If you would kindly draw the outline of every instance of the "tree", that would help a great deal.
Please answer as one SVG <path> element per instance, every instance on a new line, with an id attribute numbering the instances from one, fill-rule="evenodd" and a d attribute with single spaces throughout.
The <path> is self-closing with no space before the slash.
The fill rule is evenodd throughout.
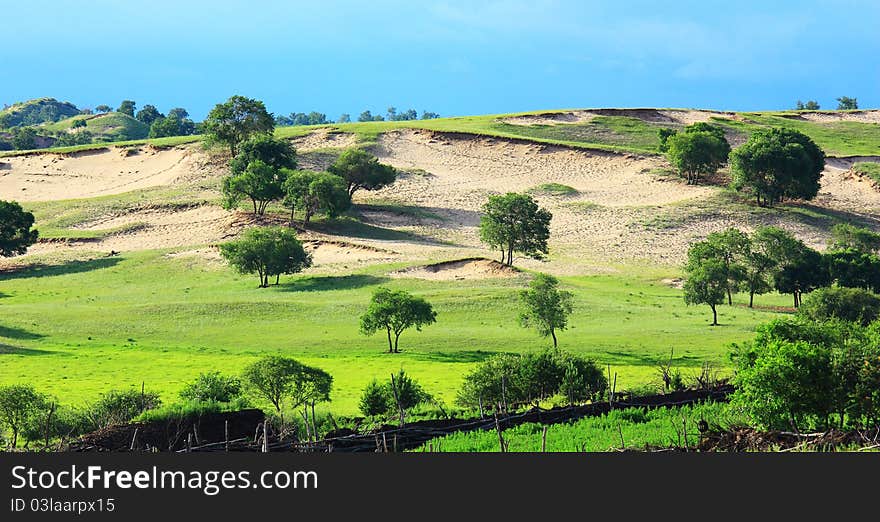
<path id="1" fill-rule="evenodd" d="M 249 163 L 244 171 L 237 174 L 232 174 L 224 179 L 221 189 L 224 198 L 223 203 L 225 208 L 230 209 L 237 208 L 242 198 L 246 197 L 251 200 L 254 215 L 263 215 L 269 203 L 284 197 L 283 186 L 288 170 L 275 168 L 260 160 L 257 160 Z"/>
<path id="2" fill-rule="evenodd" d="M 97 105 L 95 108 L 96 111 L 100 113 L 107 113 L 112 111 L 111 107 L 105 104 L 100 104 L 102 105 Z"/>
<path id="3" fill-rule="evenodd" d="M 828 246 L 828 250 L 844 250 L 851 249 L 863 253 L 871 254 L 880 250 L 880 234 L 874 232 L 869 229 L 852 225 L 848 223 L 840 223 L 833 226 L 831 230 L 831 237 Z"/>
<path id="4" fill-rule="evenodd" d="M 232 157 L 236 156 L 238 145 L 253 135 L 262 133 L 269 134 L 274 131 L 274 120 L 272 116 L 266 109 L 262 101 L 236 95 L 229 98 L 226 102 L 218 104 L 210 111 L 203 124 L 203 129 L 209 140 L 214 142 L 221 143 L 229 147 Z"/>
<path id="5" fill-rule="evenodd" d="M 567 320 L 573 309 L 573 293 L 557 289 L 559 282 L 555 277 L 542 273 L 538 273 L 530 284 L 528 289 L 521 292 L 520 296 L 524 309 L 521 313 L 520 320 L 523 327 L 535 327 L 539 334 L 544 337 L 551 336 L 553 341 L 553 348 L 557 347 L 556 330 L 566 330 Z"/>
<path id="6" fill-rule="evenodd" d="M 858 323 L 865 326 L 875 321 L 880 315 L 880 296 L 870 291 L 858 288 L 849 288 L 833 286 L 816 290 L 805 301 L 798 312 L 799 316 L 809 320 L 820 322 L 835 319 Z"/>
<path id="7" fill-rule="evenodd" d="M 431 395 L 424 391 L 421 385 L 407 374 L 401 369 L 396 375 L 392 374 L 389 384 L 389 388 L 391 393 L 390 397 L 398 410 L 400 427 L 405 423 L 405 415 L 407 411 L 422 403 L 432 400 Z"/>
<path id="8" fill-rule="evenodd" d="M 291 395 L 293 409 L 302 406 L 302 414 L 308 433 L 312 434 L 314 440 L 317 440 L 317 425 L 315 411 L 315 404 L 323 402 L 329 402 L 333 379 L 331 375 L 323 370 L 305 365 L 301 365 L 300 369 L 294 380 Z M 311 421 L 309 419 L 309 411 L 311 415 Z M 311 429 L 308 428 L 311 423 Z"/>
<path id="9" fill-rule="evenodd" d="M 7 385 L 0 387 L 0 425 L 6 426 L 13 434 L 9 445 L 13 448 L 17 445 L 19 433 L 24 429 L 29 419 L 45 406 L 46 398 L 29 385 Z"/>
<path id="10" fill-rule="evenodd" d="M 187 110 L 183 108 L 177 107 L 169 110 L 167 117 L 172 118 L 176 118 L 180 120 L 185 120 L 189 118 L 189 114 Z"/>
<path id="11" fill-rule="evenodd" d="M 374 378 L 365 388 L 359 402 L 359 409 L 362 414 L 368 417 L 375 417 L 385 415 L 391 408 L 390 398 L 386 387 Z"/>
<path id="12" fill-rule="evenodd" d="M 667 143 L 667 159 L 686 180 L 688 184 L 694 184 L 703 176 L 714 174 L 726 161 L 730 148 L 726 141 L 706 132 L 682 132 L 668 138 Z"/>
<path id="13" fill-rule="evenodd" d="M 771 128 L 773 129 L 755 131 L 746 143 L 735 150 L 730 155 L 735 188 L 751 190 L 759 205 L 767 206 L 780 201 L 784 198 L 809 200 L 814 198 L 818 193 L 821 174 L 824 168 L 824 153 L 809 137 L 797 131 L 787 129 Z"/>
<path id="14" fill-rule="evenodd" d="M 17 202 L 0 200 L 0 257 L 7 257 L 24 254 L 29 246 L 35 243 L 38 237 L 38 231 L 32 228 L 34 221 L 33 214 L 24 210 Z"/>
<path id="15" fill-rule="evenodd" d="M 371 111 L 367 110 L 359 114 L 358 120 L 359 122 L 380 121 L 384 121 L 384 117 L 380 115 L 372 115 Z"/>
<path id="16" fill-rule="evenodd" d="M 36 132 L 33 128 L 27 127 L 17 128 L 13 129 L 12 143 L 13 147 L 18 150 L 31 150 L 37 148 L 36 140 L 37 136 Z"/>
<path id="17" fill-rule="evenodd" d="M 231 376 L 226 376 L 217 371 L 211 371 L 206 373 L 202 373 L 192 382 L 183 387 L 179 395 L 183 399 L 189 401 L 228 403 L 240 397 L 242 391 L 241 382 L 238 378 Z"/>
<path id="18" fill-rule="evenodd" d="M 244 141 L 240 146 L 238 155 L 229 161 L 230 170 L 234 174 L 240 174 L 246 171 L 249 165 L 254 162 L 259 161 L 275 169 L 295 169 L 297 165 L 297 158 L 295 149 L 289 140 L 279 139 L 267 134 L 258 134 Z"/>
<path id="19" fill-rule="evenodd" d="M 540 259 L 548 252 L 547 242 L 550 234 L 549 228 L 552 217 L 550 212 L 539 207 L 531 195 L 508 193 L 504 195 L 492 195 L 483 206 L 483 214 L 480 221 L 480 236 L 482 241 L 493 248 L 500 248 L 502 253 L 501 262 L 512 266 L 514 252 L 519 252 L 529 257 Z"/>
<path id="20" fill-rule="evenodd" d="M 659 128 L 658 132 L 659 144 L 658 148 L 660 152 L 665 153 L 668 151 L 668 141 L 670 137 L 677 135 L 677 130 L 670 128 L 664 128 Z"/>
<path id="21" fill-rule="evenodd" d="M 564 370 L 559 389 L 559 393 L 568 399 L 569 404 L 573 405 L 591 400 L 595 401 L 601 398 L 608 386 L 607 380 L 602 371 L 593 360 L 562 353 L 559 363 Z"/>
<path id="22" fill-rule="evenodd" d="M 437 119 L 441 117 L 440 114 L 433 112 L 427 111 L 423 111 L 421 118 L 423 120 Z"/>
<path id="23" fill-rule="evenodd" d="M 349 195 L 353 196 L 356 191 L 361 189 L 370 191 L 377 190 L 392 184 L 396 180 L 397 172 L 392 166 L 379 163 L 376 157 L 363 150 L 352 148 L 344 151 L 328 169 L 329 172 L 343 178 L 346 182 Z"/>
<path id="24" fill-rule="evenodd" d="M 85 119 L 76 119 L 71 125 L 71 129 L 75 129 L 88 127 Z"/>
<path id="25" fill-rule="evenodd" d="M 746 270 L 744 263 L 750 247 L 750 240 L 746 234 L 734 228 L 730 228 L 723 231 L 710 233 L 704 241 L 695 243 L 690 246 L 688 253 L 688 265 L 698 266 L 704 259 L 714 259 L 719 261 L 724 265 L 727 275 L 727 284 L 726 289 L 728 304 L 732 304 L 732 293 L 739 290 L 745 277 Z"/>
<path id="26" fill-rule="evenodd" d="M 805 103 L 800 100 L 798 100 L 796 104 L 796 110 L 808 110 L 813 111 L 821 109 L 819 103 L 814 100 L 810 100 Z"/>
<path id="27" fill-rule="evenodd" d="M 746 288 L 749 292 L 749 308 L 753 307 L 754 295 L 768 292 L 773 288 L 772 283 L 781 269 L 788 264 L 797 262 L 800 256 L 806 247 L 790 233 L 778 227 L 767 226 L 757 228 L 750 238 L 750 247 L 745 257 L 745 276 L 744 281 Z"/>
<path id="28" fill-rule="evenodd" d="M 792 294 L 794 307 L 797 308 L 801 305 L 802 295 L 830 284 L 830 276 L 823 257 L 820 253 L 800 243 L 794 256 L 785 262 L 773 276 L 773 284 L 778 292 Z"/>
<path id="29" fill-rule="evenodd" d="M 64 133 L 60 135 L 53 145 L 57 147 L 81 145 L 92 143 L 93 135 L 89 130 L 81 130 L 80 131 L 71 133 Z"/>
<path id="30" fill-rule="evenodd" d="M 147 125 L 152 125 L 153 122 L 161 118 L 165 117 L 155 106 L 148 104 L 136 113 L 136 119 L 142 122 Z"/>
<path id="31" fill-rule="evenodd" d="M 851 98 L 846 96 L 842 96 L 837 98 L 838 104 L 837 110 L 855 110 L 859 109 L 857 98 Z"/>
<path id="32" fill-rule="evenodd" d="M 125 390 L 112 390 L 102 395 L 97 402 L 88 406 L 83 414 L 86 431 L 92 431 L 115 425 L 127 423 L 139 415 L 146 411 L 157 408 L 162 404 L 158 393 L 130 388 Z"/>
<path id="33" fill-rule="evenodd" d="M 290 226 L 293 226 L 294 211 L 301 208 L 304 214 L 303 223 L 306 227 L 312 216 L 319 213 L 323 213 L 332 218 L 339 215 L 351 206 L 351 199 L 345 181 L 338 176 L 325 172 L 301 171 L 291 171 L 287 173 L 283 188 L 285 195 L 283 203 L 291 209 Z"/>
<path id="34" fill-rule="evenodd" d="M 183 136 L 193 134 L 195 130 L 195 124 L 190 120 L 186 118 L 182 119 L 178 117 L 170 115 L 168 116 L 154 120 L 150 127 L 149 138 L 157 138 L 173 136 Z"/>
<path id="35" fill-rule="evenodd" d="M 283 415 L 282 408 L 284 399 L 291 394 L 295 387 L 297 378 L 302 374 L 304 365 L 294 359 L 278 356 L 266 356 L 246 366 L 241 377 L 254 394 L 272 403 L 283 422 Z"/>
<path id="36" fill-rule="evenodd" d="M 351 119 L 350 114 L 346 113 L 342 113 L 344 114 L 341 114 L 337 121 L 337 123 L 350 123 Z"/>
<path id="37" fill-rule="evenodd" d="M 723 304 L 728 283 L 726 268 L 721 261 L 714 259 L 707 259 L 694 266 L 688 266 L 687 278 L 684 284 L 684 299 L 687 304 L 705 304 L 710 306 L 713 314 L 712 326 L 718 326 L 716 305 Z"/>
<path id="38" fill-rule="evenodd" d="M 386 330 L 389 349 L 388 353 L 399 353 L 398 344 L 399 338 L 404 330 L 413 327 L 420 332 L 422 327 L 436 322 L 436 313 L 430 303 L 405 291 L 394 291 L 380 286 L 374 293 L 367 309 L 360 319 L 360 331 L 365 335 L 371 335 L 382 329 Z"/>
<path id="39" fill-rule="evenodd" d="M 311 266 L 312 259 L 292 230 L 280 227 L 257 227 L 246 230 L 241 238 L 220 245 L 220 253 L 240 274 L 258 274 L 260 279 L 260 288 L 269 287 L 269 277 L 275 276 L 277 286 L 281 274 L 293 274 Z"/>
<path id="40" fill-rule="evenodd" d="M 136 105 L 135 101 L 129 100 L 123 100 L 118 108 L 116 112 L 118 112 L 133 117 L 135 116 Z"/>
<path id="41" fill-rule="evenodd" d="M 826 252 L 823 256 L 823 268 L 827 269 L 830 281 L 844 287 L 865 289 L 880 292 L 880 258 L 876 255 L 851 249 L 845 250 L 835 250 Z"/>

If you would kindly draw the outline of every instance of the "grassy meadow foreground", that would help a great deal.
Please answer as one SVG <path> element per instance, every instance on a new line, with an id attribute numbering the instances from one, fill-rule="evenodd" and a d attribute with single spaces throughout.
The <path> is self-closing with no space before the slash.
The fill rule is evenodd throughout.
<path id="1" fill-rule="evenodd" d="M 258 288 L 256 276 L 238 276 L 220 257 L 217 247 L 253 225 L 287 224 L 289 210 L 272 203 L 265 216 L 252 216 L 243 205 L 232 212 L 221 207 L 220 186 L 229 158 L 192 136 L 0 154 L 0 199 L 15 199 L 35 215 L 41 239 L 26 255 L 0 260 L 0 384 L 27 383 L 71 406 L 86 404 L 108 390 L 146 387 L 171 404 L 183 386 L 201 373 L 214 370 L 233 375 L 264 354 L 286 355 L 333 375 L 331 402 L 319 406 L 335 415 L 356 416 L 362 390 L 372 379 L 385 379 L 402 368 L 447 405 L 452 405 L 466 373 L 494 354 L 540 352 L 550 341 L 518 325 L 519 295 L 537 271 L 555 275 L 575 299 L 568 329 L 559 333 L 559 348 L 592 358 L 616 375 L 618 391 L 661 385 L 658 364 L 669 362 L 688 379 L 708 363 L 723 376 L 731 374 L 730 345 L 753 339 L 757 325 L 791 314 L 791 295 L 760 294 L 751 310 L 747 295 L 735 295 L 733 306 L 719 306 L 720 327 L 709 327 L 712 318 L 708 306 L 685 306 L 681 289 L 682 267 L 689 244 L 732 226 L 749 231 L 766 224 L 782 227 L 813 248 L 825 249 L 831 227 L 842 222 L 879 229 L 880 111 L 729 113 L 672 109 L 604 109 L 278 128 L 275 136 L 292 140 L 300 167 L 323 171 L 345 148 L 364 147 L 401 172 L 395 184 L 380 190 L 358 192 L 348 213 L 333 219 L 319 217 L 297 233 L 313 256 L 315 265 L 268 288 Z M 759 208 L 730 189 L 728 169 L 698 184 L 684 184 L 659 152 L 658 128 L 680 129 L 695 121 L 720 125 L 734 148 L 758 128 L 783 127 L 807 133 L 828 155 L 817 198 Z M 480 210 L 488 195 L 526 192 L 553 213 L 548 259 L 516 259 L 516 269 L 501 270 L 484 260 L 499 257 L 479 241 Z M 368 337 L 358 332 L 358 318 L 379 286 L 408 290 L 435 305 L 437 323 L 402 334 L 400 354 L 388 354 L 382 334 Z M 591 450 L 609 449 L 620 437 L 663 446 L 671 435 L 668 415 L 650 412 L 634 421 L 632 430 L 582 442 Z M 583 450 L 567 432 L 620 419 L 609 417 L 551 429 L 550 450 Z M 492 433 L 444 438 L 435 449 L 454 451 L 490 449 Z M 535 450 L 534 427 L 520 426 L 523 437 L 517 449 Z M 728 414 L 720 405 L 693 408 L 691 416 Z"/>

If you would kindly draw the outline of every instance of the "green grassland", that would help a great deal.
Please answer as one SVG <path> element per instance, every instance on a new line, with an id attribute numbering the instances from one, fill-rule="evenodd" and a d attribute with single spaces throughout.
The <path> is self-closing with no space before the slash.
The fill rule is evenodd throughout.
<path id="1" fill-rule="evenodd" d="M 601 452 L 632 448 L 657 447 L 682 447 L 697 444 L 700 434 L 696 424 L 701 420 L 705 420 L 712 426 L 727 427 L 737 425 L 746 425 L 746 419 L 737 413 L 730 405 L 722 403 L 706 403 L 677 408 L 648 410 L 641 408 L 615 410 L 604 416 L 583 419 L 570 423 L 548 425 L 546 439 L 546 452 Z M 436 439 L 413 451 L 462 452 L 499 452 L 498 434 L 494 431 L 473 431 L 462 433 L 456 433 Z M 541 452 L 543 425 L 530 423 L 504 430 L 504 440 L 509 443 L 508 452 Z"/>
<path id="2" fill-rule="evenodd" d="M 43 125 L 40 127 L 53 132 L 65 131 L 71 128 L 75 121 L 82 120 L 86 121 L 86 129 L 92 133 L 96 141 L 103 142 L 115 142 L 129 140 L 142 140 L 148 137 L 150 129 L 148 125 L 126 114 L 115 112 L 97 115 L 78 115 L 53 123 Z"/>
<path id="3" fill-rule="evenodd" d="M 876 184 L 880 185 L 880 163 L 864 162 L 854 163 L 852 170 L 860 175 L 866 176 L 872 180 Z"/>
<path id="4" fill-rule="evenodd" d="M 187 257 L 170 258 L 160 250 L 60 263 L 47 262 L 0 276 L 0 383 L 27 382 L 69 404 L 81 404 L 110 389 L 145 384 L 171 402 L 183 384 L 201 372 L 211 370 L 235 373 L 262 354 L 285 354 L 328 370 L 336 379 L 330 409 L 337 414 L 355 414 L 360 391 L 367 382 L 404 367 L 430 391 L 451 404 L 464 373 L 493 353 L 541 350 L 549 343 L 517 325 L 517 292 L 526 285 L 527 277 L 448 282 L 387 278 L 387 273 L 400 265 L 377 266 L 347 274 L 285 277 L 280 286 L 259 290 L 254 277 L 238 276 L 225 266 Z M 703 361 L 724 369 L 729 343 L 750 339 L 755 325 L 773 317 L 777 313 L 743 307 L 743 299 L 720 310 L 721 327 L 710 328 L 708 307 L 685 307 L 680 291 L 659 281 L 676 270 L 641 267 L 623 268 L 619 275 L 568 277 L 562 283 L 575 293 L 576 307 L 568 330 L 559 335 L 561 348 L 593 357 L 619 374 L 619 390 L 657 381 L 656 365 L 674 349 L 674 362 L 686 376 L 697 373 Z M 359 335 L 357 318 L 378 285 L 407 289 L 430 300 L 438 311 L 438 324 L 403 334 L 400 355 L 385 354 L 384 338 Z M 759 305 L 781 305 L 788 301 L 784 296 L 761 296 Z"/>

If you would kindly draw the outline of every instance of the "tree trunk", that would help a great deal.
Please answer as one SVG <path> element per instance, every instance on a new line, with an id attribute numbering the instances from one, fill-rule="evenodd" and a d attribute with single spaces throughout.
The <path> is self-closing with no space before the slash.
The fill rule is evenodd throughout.
<path id="1" fill-rule="evenodd" d="M 555 330 L 551 328 L 550 331 L 552 337 L 553 343 L 553 347 L 556 348 L 557 348 L 557 338 L 555 334 Z"/>
<path id="2" fill-rule="evenodd" d="M 251 198 L 252 199 L 253 211 L 256 216 L 258 212 L 257 209 L 257 204 L 255 199 Z"/>
<path id="3" fill-rule="evenodd" d="M 717 313 L 716 306 L 713 304 L 710 305 L 713 313 L 713 321 L 712 326 L 718 326 L 717 317 Z"/>
<path id="4" fill-rule="evenodd" d="M 507 260 L 507 264 L 508 266 L 512 266 L 513 254 L 513 245 L 512 243 L 508 245 Z"/>
<path id="5" fill-rule="evenodd" d="M 501 264 L 505 264 L 506 254 L 505 250 L 502 246 L 501 251 L 502 256 L 501 259 Z"/>
<path id="6" fill-rule="evenodd" d="M 310 405 L 311 409 L 312 423 L 312 431 L 314 435 L 315 441 L 317 441 L 317 428 L 316 423 L 315 406 L 315 402 L 311 401 Z"/>
<path id="7" fill-rule="evenodd" d="M 727 290 L 728 302 L 729 305 L 732 305 L 732 293 L 729 286 L 728 286 Z"/>
<path id="8" fill-rule="evenodd" d="M 276 281 L 275 285 L 278 286 L 279 284 L 280 278 L 280 274 L 276 274 Z"/>
<path id="9" fill-rule="evenodd" d="M 752 290 L 750 290 L 749 307 L 749 308 L 753 308 L 754 291 Z"/>
<path id="10" fill-rule="evenodd" d="M 294 224 L 294 210 L 295 208 L 292 204 L 291 207 L 291 211 L 290 215 L 289 228 L 293 228 Z"/>
<path id="11" fill-rule="evenodd" d="M 391 328 L 386 326 L 389 349 L 389 353 L 394 353 L 393 348 L 393 346 L 391 336 Z"/>
<path id="12" fill-rule="evenodd" d="M 395 332 L 394 347 L 394 353 L 400 353 L 398 347 L 399 337 L 401 333 L 402 332 Z"/>

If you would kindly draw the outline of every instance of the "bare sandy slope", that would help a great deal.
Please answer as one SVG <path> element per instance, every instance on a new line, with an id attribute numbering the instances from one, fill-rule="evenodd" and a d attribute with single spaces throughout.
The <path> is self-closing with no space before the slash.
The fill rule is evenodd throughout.
<path id="1" fill-rule="evenodd" d="M 813 112 L 799 112 L 798 117 L 806 120 L 820 122 L 824 123 L 828 122 L 849 121 L 867 123 L 880 123 L 880 110 L 864 110 L 862 111 L 840 112 L 825 112 L 821 111 Z"/>
<path id="2" fill-rule="evenodd" d="M 94 197 L 194 180 L 208 174 L 206 168 L 209 158 L 199 150 L 198 146 L 192 145 L 161 150 L 148 146 L 133 148 L 121 148 L 113 147 L 68 154 L 35 154 L 1 159 L 4 168 L 0 172 L 0 197 L 22 201 L 44 201 Z"/>
<path id="3" fill-rule="evenodd" d="M 515 125 L 550 125 L 584 123 L 592 120 L 598 115 L 631 117 L 654 123 L 663 123 L 673 125 L 688 125 L 699 122 L 706 122 L 713 117 L 733 118 L 738 117 L 733 113 L 704 110 L 676 109 L 588 109 L 582 110 L 526 115 L 504 118 L 500 121 Z"/>
<path id="4" fill-rule="evenodd" d="M 404 170 L 394 186 L 375 192 L 360 191 L 355 196 L 360 225 L 349 229 L 348 236 L 334 236 L 310 231 L 301 233 L 315 259 L 314 271 L 340 271 L 371 264 L 403 261 L 425 263 L 476 257 L 498 258 L 480 243 L 478 233 L 480 209 L 489 194 L 528 191 L 553 214 L 550 261 L 517 260 L 518 266 L 560 274 L 608 271 L 615 262 L 680 263 L 690 243 L 731 225 L 748 230 L 767 223 L 785 227 L 820 249 L 827 240 L 827 222 L 809 215 L 834 213 L 840 217 L 876 224 L 880 229 L 880 191 L 848 172 L 854 161 L 878 161 L 874 158 L 829 158 L 818 199 L 803 206 L 806 213 L 745 211 L 724 205 L 719 188 L 707 185 L 689 186 L 664 174 L 666 162 L 660 157 L 576 150 L 562 147 L 417 130 L 399 130 L 380 136 L 377 152 L 381 160 Z M 0 171 L 0 189 L 4 197 L 27 201 L 60 199 L 117 193 L 156 185 L 188 186 L 194 180 L 223 175 L 223 167 L 194 145 L 159 151 L 144 147 L 131 156 L 114 149 L 66 158 L 55 154 L 5 159 L 13 167 Z M 58 255 L 77 256 L 149 249 L 172 249 L 168 256 L 219 263 L 214 245 L 235 236 L 245 227 L 258 223 L 245 212 L 233 213 L 213 205 L 203 204 L 178 210 L 145 208 L 125 214 L 97 215 L 77 228 L 107 232 L 101 239 L 66 243 L 40 243 L 25 258 Z M 473 263 L 433 272 L 429 269 L 397 275 L 433 278 L 490 277 L 494 272 L 491 264 Z M 354 136 L 323 131 L 295 140 L 299 151 L 346 147 L 354 144 Z M 564 184 L 576 190 L 572 195 L 555 195 L 535 189 L 546 183 Z M 686 122 L 705 117 L 705 111 L 678 111 L 660 116 Z"/>

